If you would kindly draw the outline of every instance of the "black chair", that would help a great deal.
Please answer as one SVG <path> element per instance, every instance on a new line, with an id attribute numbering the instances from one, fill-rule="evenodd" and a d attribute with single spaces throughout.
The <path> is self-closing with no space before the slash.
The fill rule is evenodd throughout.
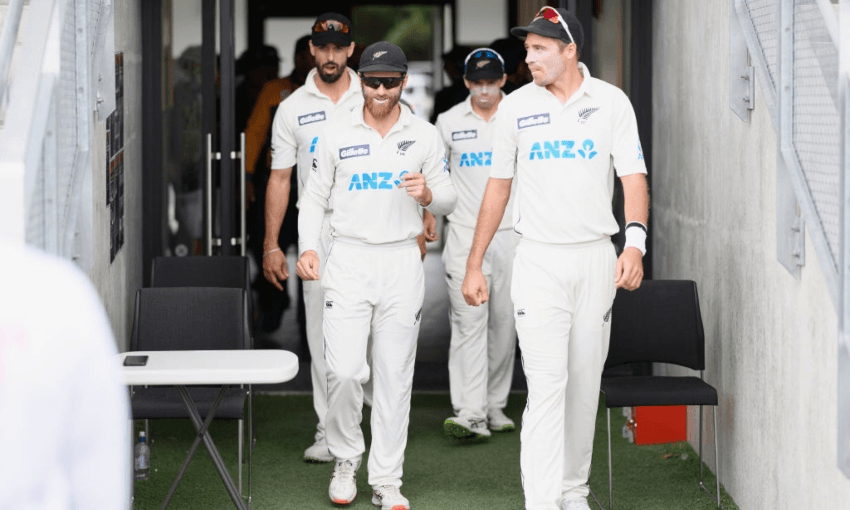
<path id="1" fill-rule="evenodd" d="M 704 332 L 695 282 L 684 280 L 645 280 L 636 291 L 617 290 L 612 312 L 612 327 L 609 351 L 605 365 L 606 369 L 629 363 L 656 362 L 673 364 L 700 371 L 700 377 L 690 376 L 679 377 L 646 375 L 636 376 L 602 377 L 601 390 L 605 395 L 608 429 L 609 503 L 613 510 L 613 480 L 611 464 L 611 429 L 610 408 L 644 406 L 700 405 L 699 457 L 700 465 L 699 486 L 711 496 L 720 508 L 720 465 L 718 452 L 716 407 L 718 403 L 717 390 L 702 379 L 705 366 L 704 345 Z M 713 496 L 703 483 L 702 454 L 702 406 L 712 406 L 714 421 L 715 458 L 717 469 L 716 492 Z"/>
<path id="2" fill-rule="evenodd" d="M 150 287 L 210 287 L 241 288 L 247 291 L 249 300 L 249 316 L 253 324 L 252 293 L 249 260 L 246 256 L 194 256 L 192 257 L 157 257 L 152 261 Z"/>
<path id="3" fill-rule="evenodd" d="M 185 350 L 234 350 L 251 348 L 247 292 L 241 289 L 205 287 L 175 287 L 171 288 L 145 288 L 137 291 L 133 327 L 130 346 L 130 351 Z M 184 402 L 175 388 L 167 386 L 133 387 L 131 393 L 131 411 L 134 419 L 189 418 Z M 215 419 L 238 420 L 238 487 L 242 494 L 242 464 L 244 437 L 244 421 L 247 414 L 248 422 L 249 444 L 253 443 L 249 389 L 237 387 L 229 388 L 215 415 Z M 204 420 L 220 391 L 220 387 L 193 386 L 188 391 Z M 251 492 L 251 448 L 248 448 L 249 500 Z M 248 412 L 244 411 L 246 399 L 249 404 Z"/>

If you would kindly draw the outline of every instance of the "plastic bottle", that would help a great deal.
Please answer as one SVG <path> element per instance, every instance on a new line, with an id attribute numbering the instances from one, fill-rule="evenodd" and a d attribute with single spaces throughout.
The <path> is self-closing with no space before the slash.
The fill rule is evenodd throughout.
<path id="1" fill-rule="evenodd" d="M 140 480 L 148 479 L 150 472 L 150 448 L 146 441 L 145 431 L 140 431 L 139 436 L 139 441 L 134 448 L 134 463 L 135 479 Z"/>

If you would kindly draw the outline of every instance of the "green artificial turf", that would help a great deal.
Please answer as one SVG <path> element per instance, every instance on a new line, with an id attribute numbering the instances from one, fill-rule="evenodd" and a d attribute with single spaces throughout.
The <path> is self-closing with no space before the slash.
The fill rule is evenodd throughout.
<path id="1" fill-rule="evenodd" d="M 523 502 L 519 465 L 519 431 L 494 434 L 491 439 L 479 441 L 449 439 L 443 434 L 442 423 L 451 413 L 449 395 L 443 394 L 414 394 L 405 460 L 402 492 L 410 501 L 413 510 L 522 510 Z M 329 501 L 327 490 L 333 464 L 308 464 L 301 460 L 304 449 L 312 443 L 315 421 L 311 397 L 307 395 L 257 395 L 254 408 L 259 436 L 253 458 L 253 509 L 342 509 Z M 686 442 L 658 445 L 635 445 L 627 442 L 620 433 L 625 420 L 618 408 L 612 411 L 612 433 L 614 468 L 614 499 L 616 508 L 634 510 L 707 509 L 716 508 L 709 496 L 699 489 L 697 455 Z M 157 420 L 152 423 L 151 478 L 135 483 L 135 510 L 158 509 L 196 433 L 189 420 Z M 168 507 L 175 510 L 201 509 L 208 510 L 235 508 L 202 445 Z M 600 404 L 590 485 L 603 505 L 608 506 L 607 442 L 604 407 Z M 211 434 L 236 480 L 236 422 L 218 421 L 212 425 Z M 358 475 L 358 497 L 347 509 L 372 509 L 366 455 Z M 515 393 L 510 396 L 506 414 L 520 424 L 526 394 Z M 369 407 L 364 409 L 363 426 L 369 448 Z M 724 491 L 721 501 L 727 510 L 738 508 Z M 714 476 L 708 469 L 704 469 L 705 483 L 713 492 Z M 247 490 L 247 463 L 244 470 L 245 494 Z M 713 450 L 704 453 L 713 457 Z M 591 508 L 598 509 L 591 499 Z"/>

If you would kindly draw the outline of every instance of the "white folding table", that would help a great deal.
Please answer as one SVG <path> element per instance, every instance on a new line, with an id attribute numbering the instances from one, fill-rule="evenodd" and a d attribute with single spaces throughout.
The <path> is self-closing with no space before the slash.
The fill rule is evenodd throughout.
<path id="1" fill-rule="evenodd" d="M 182 398 L 192 421 L 198 432 L 186 458 L 171 487 L 161 508 L 166 508 L 201 441 L 208 451 L 220 476 L 237 508 L 243 510 L 247 508 L 210 435 L 208 429 L 221 402 L 230 384 L 274 384 L 291 380 L 298 373 L 298 357 L 289 351 L 270 349 L 256 350 L 153 351 L 124 352 L 118 355 L 125 384 L 130 386 L 139 385 L 174 385 Z M 196 404 L 191 398 L 186 385 L 222 385 L 221 391 L 207 414 L 206 419 L 202 420 Z M 124 358 L 129 355 L 149 357 L 145 366 L 123 366 Z"/>

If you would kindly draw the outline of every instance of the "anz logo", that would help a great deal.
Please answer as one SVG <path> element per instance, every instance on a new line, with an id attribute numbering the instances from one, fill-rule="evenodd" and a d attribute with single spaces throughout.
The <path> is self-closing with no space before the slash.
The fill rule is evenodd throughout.
<path id="1" fill-rule="evenodd" d="M 316 148 L 317 143 L 319 139 L 319 137 L 317 136 L 312 139 L 309 152 L 312 153 L 314 153 Z"/>
<path id="2" fill-rule="evenodd" d="M 467 153 L 463 153 L 462 152 L 458 167 L 492 166 L 492 152 L 469 152 Z"/>
<path id="3" fill-rule="evenodd" d="M 350 180 L 348 191 L 377 190 L 390 190 L 395 189 L 401 181 L 402 175 L 409 173 L 405 169 L 395 178 L 393 172 L 366 172 L 353 174 Z"/>
<path id="4" fill-rule="evenodd" d="M 594 149 L 595 145 L 592 140 L 587 139 L 582 142 L 580 146 L 576 147 L 576 142 L 572 140 L 558 140 L 539 142 L 535 142 L 531 148 L 529 158 L 530 160 L 541 159 L 575 159 L 577 156 L 589 160 L 594 158 L 598 153 Z"/>

